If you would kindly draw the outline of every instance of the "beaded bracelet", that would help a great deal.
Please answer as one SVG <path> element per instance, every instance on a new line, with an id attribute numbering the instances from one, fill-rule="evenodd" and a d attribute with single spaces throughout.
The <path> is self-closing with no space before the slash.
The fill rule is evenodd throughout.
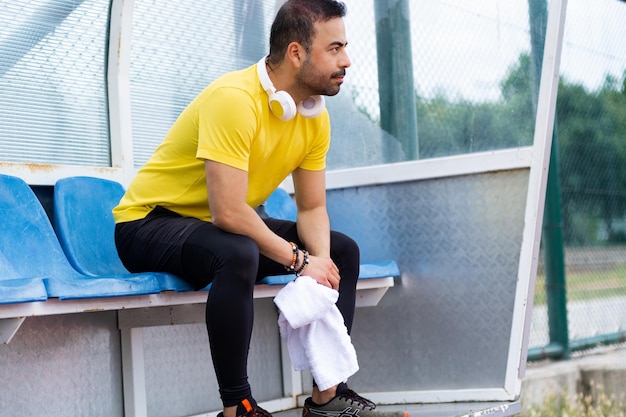
<path id="1" fill-rule="evenodd" d="M 292 246 L 293 255 L 292 260 L 292 262 L 290 266 L 284 266 L 285 269 L 290 272 L 294 272 L 297 264 L 298 263 L 299 253 L 298 247 L 295 243 L 291 242 L 288 243 Z"/>
<path id="2" fill-rule="evenodd" d="M 295 270 L 295 274 L 297 277 L 301 276 L 301 275 L 305 268 L 309 263 L 309 255 L 308 251 L 303 249 L 302 251 L 303 253 L 303 261 L 301 266 L 296 272 Z"/>

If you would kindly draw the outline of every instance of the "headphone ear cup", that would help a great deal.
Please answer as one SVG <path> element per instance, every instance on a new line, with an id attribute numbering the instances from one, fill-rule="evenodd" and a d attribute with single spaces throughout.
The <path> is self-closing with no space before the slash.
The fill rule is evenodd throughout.
<path id="1" fill-rule="evenodd" d="M 297 108 L 291 96 L 285 91 L 276 91 L 267 72 L 266 65 L 266 57 L 263 57 L 257 64 L 257 71 L 261 85 L 268 95 L 270 109 L 276 117 L 283 121 L 291 120 L 296 114 Z"/>
<path id="2" fill-rule="evenodd" d="M 295 103 L 292 98 L 287 92 L 283 91 L 276 91 L 270 95 L 269 100 L 269 105 L 272 112 L 278 118 L 283 121 L 288 121 L 295 117 L 297 109 Z"/>
<path id="3" fill-rule="evenodd" d="M 307 118 L 313 118 L 319 116 L 325 108 L 325 100 L 323 96 L 319 95 L 314 95 L 307 98 L 303 100 L 297 105 L 297 109 L 298 113 Z"/>

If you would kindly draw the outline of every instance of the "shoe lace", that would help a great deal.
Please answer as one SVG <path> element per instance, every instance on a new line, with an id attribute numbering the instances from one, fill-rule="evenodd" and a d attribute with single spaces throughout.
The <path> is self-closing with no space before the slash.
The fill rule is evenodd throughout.
<path id="1" fill-rule="evenodd" d="M 355 402 L 363 410 L 367 409 L 374 410 L 376 407 L 375 403 L 361 396 L 351 389 L 347 389 L 339 395 L 339 397 L 346 400 L 351 402 L 352 406 Z"/>
<path id="2" fill-rule="evenodd" d="M 247 417 L 273 417 L 272 414 L 257 405 L 251 410 L 244 415 Z"/>

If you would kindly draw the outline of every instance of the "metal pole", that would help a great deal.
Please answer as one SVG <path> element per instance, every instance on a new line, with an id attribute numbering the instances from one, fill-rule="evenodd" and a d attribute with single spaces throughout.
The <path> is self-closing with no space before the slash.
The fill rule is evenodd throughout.
<path id="1" fill-rule="evenodd" d="M 240 14 L 243 19 L 241 25 L 238 25 L 235 31 L 235 40 L 237 47 L 237 56 L 247 65 L 257 61 L 267 50 L 266 40 L 264 36 L 258 36 L 264 32 L 265 23 L 262 0 L 235 0 L 233 3 L 233 13 L 235 17 Z M 284 2 L 278 1 L 277 7 L 281 6 Z"/>
<path id="2" fill-rule="evenodd" d="M 404 157 L 390 154 L 392 147 L 388 146 L 385 151 L 388 161 L 396 161 L 400 159 L 413 160 L 419 158 L 417 123 L 417 116 L 415 91 L 413 79 L 413 71 L 408 0 L 375 0 L 375 8 L 379 89 L 381 120 L 381 127 L 399 140 L 405 153 Z"/>
<path id="3" fill-rule="evenodd" d="M 550 345 L 560 346 L 559 353 L 561 358 L 568 358 L 570 354 L 567 313 L 566 283 L 564 257 L 559 172 L 557 121 L 555 116 L 545 200 L 542 241 L 543 239 L 546 300 L 547 304 Z M 536 111 L 537 93 L 539 89 L 539 84 L 544 48 L 547 17 L 547 5 L 546 0 L 529 0 L 529 12 L 531 40 L 531 61 L 534 91 L 533 101 Z"/>
<path id="4" fill-rule="evenodd" d="M 626 331 L 620 331 L 615 333 L 605 334 L 573 340 L 569 345 L 570 352 L 582 351 L 605 345 L 613 345 L 626 342 Z M 559 345 L 548 344 L 548 345 L 541 347 L 529 349 L 528 356 L 528 360 L 539 360 L 549 358 L 561 358 L 563 354 L 563 347 Z"/>
<path id="5" fill-rule="evenodd" d="M 545 284 L 549 327 L 549 336 L 551 343 L 557 343 L 563 347 L 562 358 L 568 358 L 570 354 L 568 328 L 566 283 L 564 259 L 560 190 L 557 143 L 553 139 L 547 183 L 543 228 Z"/>

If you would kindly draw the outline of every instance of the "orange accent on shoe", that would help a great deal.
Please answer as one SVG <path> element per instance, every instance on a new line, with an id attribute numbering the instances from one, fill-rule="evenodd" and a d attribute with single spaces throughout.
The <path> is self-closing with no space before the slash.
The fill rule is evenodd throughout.
<path id="1" fill-rule="evenodd" d="M 404 412 L 404 417 L 409 417 L 409 413 L 408 412 Z"/>
<path id="2" fill-rule="evenodd" d="M 244 399 L 243 401 L 242 399 L 242 403 L 246 410 L 246 412 L 248 412 L 252 411 L 253 408 L 250 403 L 248 399 Z M 407 416 L 404 417 L 408 417 L 408 414 Z"/>

